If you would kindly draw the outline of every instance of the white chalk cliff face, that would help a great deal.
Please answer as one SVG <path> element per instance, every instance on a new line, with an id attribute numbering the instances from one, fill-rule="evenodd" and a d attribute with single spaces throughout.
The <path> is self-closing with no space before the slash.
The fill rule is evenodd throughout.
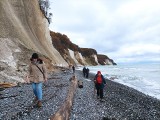
<path id="1" fill-rule="evenodd" d="M 77 60 L 77 62 L 78 60 L 80 64 L 83 65 L 87 65 L 87 63 L 82 55 L 82 54 L 77 51 L 73 52 L 75 53 L 75 57 Z"/>
<path id="2" fill-rule="evenodd" d="M 94 59 L 95 57 L 95 61 L 98 65 L 99 63 L 98 62 L 97 55 L 93 55 Z"/>
<path id="3" fill-rule="evenodd" d="M 17 82 L 18 81 L 22 81 L 23 77 L 22 79 L 23 74 L 18 73 L 17 71 L 20 65 L 23 66 L 27 66 L 29 62 L 29 60 L 33 52 L 38 52 L 38 53 L 47 57 L 51 60 L 52 64 L 62 64 L 66 67 L 68 65 L 64 59 L 61 56 L 57 50 L 53 47 L 48 26 L 48 22 L 40 10 L 38 2 L 38 0 L 0 0 L 0 82 L 6 81 L 5 82 L 13 81 Z"/>
<path id="4" fill-rule="evenodd" d="M 84 58 L 84 57 L 81 55 L 82 54 L 77 51 L 73 51 L 69 49 L 69 53 L 71 57 L 74 61 L 75 64 L 79 66 L 86 65 L 87 65 L 87 63 Z"/>

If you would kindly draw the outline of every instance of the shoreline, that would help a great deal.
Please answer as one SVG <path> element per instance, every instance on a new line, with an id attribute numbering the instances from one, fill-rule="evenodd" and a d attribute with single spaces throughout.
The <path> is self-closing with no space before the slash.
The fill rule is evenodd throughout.
<path id="1" fill-rule="evenodd" d="M 128 89 L 133 89 L 133 91 L 136 91 L 140 93 L 140 94 L 144 94 L 144 95 L 149 97 L 150 99 L 150 97 L 156 100 L 160 101 L 160 99 L 159 99 L 155 97 L 144 93 L 134 88 L 123 84 L 116 81 L 115 82 L 113 78 L 113 80 L 107 79 L 110 81 L 116 83 L 114 84 L 119 84 L 121 86 L 128 87 Z M 92 80 L 96 74 L 94 73 L 90 73 L 90 74 L 92 77 L 91 76 Z"/>
<path id="2" fill-rule="evenodd" d="M 82 71 L 77 71 L 77 75 L 79 75 L 77 79 L 79 79 L 83 80 L 84 84 L 84 88 L 81 89 L 77 88 L 73 105 L 73 109 L 71 113 L 71 117 L 70 120 L 76 119 L 81 120 L 100 120 L 98 119 L 110 120 L 114 119 L 115 120 L 124 120 L 122 119 L 131 120 L 159 120 L 160 116 L 160 101 L 156 98 L 147 95 L 132 88 L 119 83 L 115 82 L 111 80 L 106 80 L 107 83 L 105 88 L 104 89 L 104 102 L 100 102 L 96 97 L 97 96 L 93 93 L 93 89 L 94 83 L 91 81 L 86 80 L 82 75 Z M 89 79 L 93 80 L 95 74 L 91 73 L 89 77 Z"/>
<path id="3" fill-rule="evenodd" d="M 96 95 L 94 92 L 94 84 L 92 81 L 95 74 L 93 73 L 89 74 L 89 79 L 84 78 L 81 70 L 76 70 L 75 74 L 77 80 L 83 81 L 84 88 L 77 88 L 74 95 L 72 109 L 70 113 L 70 120 L 111 120 L 124 120 L 122 119 L 131 120 L 159 120 L 160 116 L 160 100 L 154 98 L 146 95 L 134 89 L 116 82 L 108 80 L 104 91 L 104 102 L 100 102 L 96 97 Z M 35 120 L 40 120 L 38 119 L 44 120 L 48 119 L 55 114 L 65 101 L 66 99 L 70 84 L 70 79 L 73 74 L 71 70 L 66 70 L 66 72 L 62 71 L 57 72 L 53 73 L 47 83 L 44 84 L 43 93 L 44 93 L 43 100 L 43 108 L 36 108 L 31 104 L 34 98 L 32 90 L 31 85 L 25 84 L 15 87 L 7 88 L 0 92 L 0 119 L 4 120 L 7 119 L 21 119 L 28 120 L 26 119 Z"/>
<path id="4" fill-rule="evenodd" d="M 103 74 L 106 78 L 112 79 L 113 78 L 115 82 L 125 85 L 126 85 L 139 91 L 142 92 L 147 95 L 151 96 L 160 100 L 160 94 L 159 90 L 160 86 L 159 82 L 160 74 L 160 68 L 155 64 L 145 64 L 141 63 L 143 64 L 125 64 L 114 66 L 87 66 L 90 68 L 90 72 L 96 73 L 99 69 L 100 69 Z M 82 69 L 81 67 L 80 69 Z"/>

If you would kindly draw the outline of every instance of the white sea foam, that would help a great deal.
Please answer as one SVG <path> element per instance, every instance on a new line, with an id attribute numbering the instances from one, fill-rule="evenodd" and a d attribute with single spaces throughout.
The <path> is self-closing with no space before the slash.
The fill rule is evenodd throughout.
<path id="1" fill-rule="evenodd" d="M 151 64 L 142 64 L 126 65 L 108 66 L 92 66 L 88 67 L 90 70 L 90 72 L 95 73 L 99 70 L 101 71 L 103 75 L 109 79 L 113 79 L 117 82 L 128 86 L 138 90 L 139 91 L 143 92 L 145 94 L 149 95 L 158 99 L 160 99 L 160 63 L 153 64 L 149 63 Z M 81 67 L 80 69 L 82 69 Z"/>

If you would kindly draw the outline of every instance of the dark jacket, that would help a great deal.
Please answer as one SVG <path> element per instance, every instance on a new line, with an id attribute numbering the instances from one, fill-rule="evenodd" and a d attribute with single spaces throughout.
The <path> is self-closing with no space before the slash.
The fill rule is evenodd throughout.
<path id="1" fill-rule="evenodd" d="M 97 84 L 96 81 L 96 80 L 98 76 L 98 74 L 96 74 L 94 79 L 95 81 L 95 83 L 96 89 L 100 88 L 98 89 L 103 89 L 105 84 L 106 84 L 106 81 L 103 75 L 101 75 L 102 79 L 102 83 L 101 84 Z"/>

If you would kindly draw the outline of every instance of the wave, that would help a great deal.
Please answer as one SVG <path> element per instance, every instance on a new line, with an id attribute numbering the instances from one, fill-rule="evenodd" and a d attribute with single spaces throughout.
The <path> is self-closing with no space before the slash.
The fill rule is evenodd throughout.
<path id="1" fill-rule="evenodd" d="M 142 65 L 138 64 L 140 65 L 134 65 L 128 66 L 130 65 L 110 66 L 89 66 L 90 72 L 95 73 L 97 73 L 98 70 L 100 70 L 104 76 L 108 79 L 113 80 L 116 82 L 126 85 L 144 93 L 145 94 L 149 95 L 156 98 L 160 99 L 160 73 L 160 67 L 155 64 L 150 65 L 148 64 Z"/>

